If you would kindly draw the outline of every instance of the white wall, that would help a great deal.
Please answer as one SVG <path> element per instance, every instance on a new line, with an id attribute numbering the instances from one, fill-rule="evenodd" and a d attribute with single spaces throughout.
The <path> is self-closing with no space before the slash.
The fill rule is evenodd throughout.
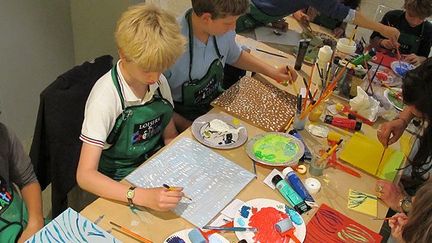
<path id="1" fill-rule="evenodd" d="M 0 42 L 0 98 L 1 120 L 13 129 L 24 143 L 28 143 L 33 134 L 39 102 L 39 93 L 60 74 L 72 67 L 74 59 L 70 15 L 70 2 L 65 0 L 15 0 L 13 1 L 0 1 L 0 29 L 1 33 Z"/>

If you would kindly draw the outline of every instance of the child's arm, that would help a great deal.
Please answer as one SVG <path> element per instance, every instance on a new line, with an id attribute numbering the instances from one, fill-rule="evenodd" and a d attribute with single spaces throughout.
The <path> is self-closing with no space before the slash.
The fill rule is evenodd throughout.
<path id="1" fill-rule="evenodd" d="M 277 68 L 266 63 L 260 60 L 249 53 L 244 51 L 242 51 L 238 60 L 234 63 L 232 65 L 238 68 L 254 72 L 261 73 L 274 79 L 280 83 L 287 81 L 290 83 L 294 82 L 297 78 L 297 73 L 290 67 L 290 76 L 287 72 L 287 67 L 283 67 Z"/>
<path id="2" fill-rule="evenodd" d="M 104 175 L 98 171 L 99 160 L 102 152 L 102 148 L 95 145 L 92 145 L 84 142 L 82 146 L 80 158 L 78 166 L 76 178 L 78 183 L 81 188 L 99 196 L 109 199 L 123 202 L 127 202 L 126 194 L 130 186 L 116 181 Z M 160 187 L 147 189 L 141 188 L 136 188 L 133 203 L 137 205 L 151 208 L 160 211 L 167 211 L 175 207 L 181 199 L 183 195 L 182 188 L 177 188 L 177 190 L 169 190 Z"/>
<path id="3" fill-rule="evenodd" d="M 168 124 L 163 133 L 164 144 L 166 145 L 170 143 L 178 134 L 178 133 L 175 126 L 173 118 L 171 118 Z"/>
<path id="4" fill-rule="evenodd" d="M 44 226 L 44 221 L 42 213 L 42 205 L 41 190 L 40 186 L 38 182 L 33 182 L 26 185 L 21 189 L 21 193 L 26 206 L 28 211 L 28 223 L 21 236 L 18 242 L 22 242 L 28 239 L 38 231 Z"/>

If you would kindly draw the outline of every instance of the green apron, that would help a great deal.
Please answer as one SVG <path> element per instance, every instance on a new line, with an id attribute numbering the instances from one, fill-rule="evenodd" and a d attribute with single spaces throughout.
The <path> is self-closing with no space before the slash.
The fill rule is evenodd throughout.
<path id="1" fill-rule="evenodd" d="M 313 21 L 313 23 L 317 24 L 331 30 L 333 30 L 341 25 L 342 22 L 336 19 L 320 14 L 318 14 Z"/>
<path id="2" fill-rule="evenodd" d="M 190 58 L 189 67 L 189 80 L 182 84 L 182 102 L 175 102 L 175 109 L 176 112 L 189 120 L 193 120 L 206 113 L 211 109 L 210 103 L 223 91 L 221 86 L 224 75 L 224 69 L 222 61 L 223 57 L 220 53 L 217 44 L 216 39 L 213 35 L 213 41 L 218 58 L 213 61 L 209 67 L 206 74 L 200 79 L 193 80 L 191 76 L 193 59 L 193 32 L 191 24 L 191 11 L 186 14 L 189 27 L 189 54 Z"/>
<path id="3" fill-rule="evenodd" d="M 250 3 L 250 11 L 247 13 L 241 16 L 237 19 L 236 26 L 236 32 L 242 32 L 247 30 L 251 30 L 259 26 L 264 26 L 270 23 L 281 19 L 285 17 L 286 16 L 274 16 L 268 15 L 263 12 L 259 9 L 252 3 Z"/>
<path id="4" fill-rule="evenodd" d="M 16 193 L 12 186 L 7 184 L 5 180 L 0 176 L 0 242 L 4 243 L 15 242 L 17 241 L 26 225 L 28 217 L 26 208 L 20 195 Z"/>
<path id="5" fill-rule="evenodd" d="M 163 145 L 162 138 L 163 131 L 169 122 L 172 116 L 173 109 L 170 103 L 155 92 L 152 100 L 142 105 L 125 107 L 125 102 L 121 90 L 116 65 L 111 72 L 113 81 L 121 100 L 123 112 L 117 118 L 114 126 L 107 139 L 107 143 L 112 145 L 111 147 L 103 151 L 100 159 L 99 170 L 104 174 L 116 180 L 120 180 L 134 170 L 159 149 Z"/>
<path id="6" fill-rule="evenodd" d="M 398 41 L 400 44 L 400 52 L 403 54 L 412 54 L 410 53 L 417 54 L 419 49 L 420 43 L 423 37 L 424 27 L 425 23 L 422 23 L 422 28 L 420 36 L 413 35 L 408 33 L 405 33 L 401 31 Z M 405 11 L 401 16 L 401 18 L 405 18 Z M 399 20 L 402 21 L 402 19 Z"/>

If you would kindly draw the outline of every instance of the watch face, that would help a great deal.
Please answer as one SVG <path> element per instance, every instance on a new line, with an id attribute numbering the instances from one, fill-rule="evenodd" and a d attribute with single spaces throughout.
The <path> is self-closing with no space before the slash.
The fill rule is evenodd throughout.
<path id="1" fill-rule="evenodd" d="M 405 212 L 409 212 L 411 208 L 412 204 L 411 200 L 407 199 L 403 199 L 401 206 L 403 211 Z"/>
<path id="2" fill-rule="evenodd" d="M 134 190 L 129 190 L 127 193 L 127 198 L 131 199 L 132 198 L 134 197 Z"/>

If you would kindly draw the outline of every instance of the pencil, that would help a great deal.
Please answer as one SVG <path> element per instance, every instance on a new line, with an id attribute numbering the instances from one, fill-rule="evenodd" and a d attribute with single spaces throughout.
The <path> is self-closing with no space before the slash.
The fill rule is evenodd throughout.
<path id="1" fill-rule="evenodd" d="M 171 187 L 166 184 L 163 184 L 163 187 L 169 190 L 170 191 L 176 190 L 175 189 Z M 189 197 L 185 195 L 181 196 L 183 197 L 191 201 L 192 201 L 192 198 Z"/>
<path id="2" fill-rule="evenodd" d="M 110 224 L 118 228 L 112 228 L 126 235 L 131 237 L 140 242 L 147 243 L 152 243 L 152 241 L 143 237 L 136 233 L 126 228 L 111 221 L 110 220 Z"/>

